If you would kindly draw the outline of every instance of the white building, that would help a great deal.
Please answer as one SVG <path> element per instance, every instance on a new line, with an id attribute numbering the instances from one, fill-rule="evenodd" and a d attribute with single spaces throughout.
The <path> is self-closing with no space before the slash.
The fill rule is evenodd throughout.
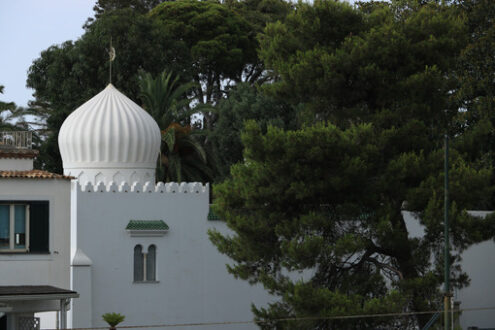
<path id="1" fill-rule="evenodd" d="M 37 151 L 31 149 L 31 132 L 0 132 L 0 139 L 0 330 L 27 329 L 35 329 L 39 324 L 39 319 L 34 317 L 34 313 L 53 311 L 60 311 L 60 325 L 64 326 L 65 312 L 70 298 L 77 298 L 77 293 L 71 291 L 69 282 L 70 244 L 69 238 L 70 228 L 70 177 L 33 169 L 33 158 L 37 155 Z"/>
<path id="2" fill-rule="evenodd" d="M 251 303 L 266 304 L 272 298 L 261 288 L 233 278 L 227 271 L 225 265 L 229 260 L 218 252 L 209 240 L 206 232 L 210 227 L 227 233 L 224 222 L 206 220 L 209 210 L 209 187 L 200 183 L 176 184 L 155 183 L 155 168 L 160 149 L 161 135 L 157 124 L 149 114 L 109 84 L 106 89 L 74 111 L 62 125 L 59 136 L 59 144 L 64 166 L 64 175 L 76 177 L 71 188 L 71 289 L 79 293 L 81 297 L 73 302 L 68 322 L 74 327 L 97 327 L 106 325 L 100 315 L 109 312 L 117 312 L 126 315 L 123 325 L 143 325 L 252 320 Z M 251 324 L 229 325 L 227 329 L 256 328 Z M 218 324 L 200 329 L 218 329 Z"/>

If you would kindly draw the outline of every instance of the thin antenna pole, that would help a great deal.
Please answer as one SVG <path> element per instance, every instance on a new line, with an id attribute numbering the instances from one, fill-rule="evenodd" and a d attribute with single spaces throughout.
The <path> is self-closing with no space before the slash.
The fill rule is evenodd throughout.
<path id="1" fill-rule="evenodd" d="M 450 273 L 449 256 L 450 252 L 449 241 L 449 221 L 448 217 L 449 201 L 449 179 L 448 175 L 449 165 L 449 137 L 445 133 L 444 175 L 444 238 L 445 242 L 444 251 L 444 329 L 449 330 L 450 326 L 449 311 L 451 294 L 450 293 Z"/>
<path id="2" fill-rule="evenodd" d="M 113 63 L 112 54 L 113 47 L 112 42 L 112 37 L 110 37 L 110 42 L 109 59 L 109 82 L 111 85 L 112 81 L 112 61 Z"/>

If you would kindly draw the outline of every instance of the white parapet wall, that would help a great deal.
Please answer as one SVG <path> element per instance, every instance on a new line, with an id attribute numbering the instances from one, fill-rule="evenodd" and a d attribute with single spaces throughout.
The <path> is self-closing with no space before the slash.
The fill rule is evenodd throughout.
<path id="1" fill-rule="evenodd" d="M 74 231 L 72 236 L 77 242 L 72 248 L 73 258 L 78 250 L 91 260 L 91 266 L 73 266 L 73 289 L 79 292 L 81 302 L 86 301 L 84 289 L 90 287 L 92 292 L 89 306 L 73 306 L 72 327 L 97 327 L 105 325 L 100 315 L 109 312 L 117 312 L 125 315 L 127 320 L 121 325 L 146 325 L 186 323 L 252 321 L 251 304 L 264 305 L 275 299 L 259 286 L 251 286 L 245 281 L 237 280 L 227 272 L 226 265 L 230 260 L 219 253 L 209 240 L 207 233 L 208 229 L 216 229 L 225 234 L 229 232 L 224 222 L 207 220 L 209 208 L 209 186 L 198 183 L 119 184 L 112 183 L 82 186 L 73 181 L 72 192 L 72 203 Z M 134 247 L 141 245 L 145 253 L 153 244 L 156 248 L 156 281 L 134 282 Z M 169 228 L 164 234 L 153 236 L 132 235 L 125 228 L 131 220 L 164 221 Z M 227 329 L 255 329 L 256 325 L 252 324 L 229 325 Z M 85 308 L 91 309 L 91 323 L 77 315 L 87 315 Z M 218 329 L 219 325 L 210 325 L 200 329 Z M 92 283 L 82 283 L 80 279 L 89 279 Z"/>
<path id="2" fill-rule="evenodd" d="M 139 193 L 143 192 L 148 193 L 160 193 L 158 194 L 169 193 L 173 194 L 178 193 L 188 194 L 187 193 L 207 195 L 206 197 L 209 198 L 209 184 L 204 185 L 196 182 L 192 183 L 186 183 L 184 182 L 179 184 L 174 182 L 170 183 L 166 183 L 160 182 L 155 185 L 151 182 L 147 182 L 143 184 L 139 182 L 135 182 L 130 185 L 126 182 L 118 184 L 112 181 L 106 184 L 100 181 L 96 185 L 89 182 L 82 186 L 75 181 L 76 186 L 73 188 L 85 193 L 90 193 L 94 192 L 103 193 L 107 192 L 116 193 Z M 198 202 L 202 202 L 198 200 Z"/>
<path id="3" fill-rule="evenodd" d="M 94 185 L 102 181 L 106 186 L 113 181 L 118 185 L 123 182 L 138 182 L 155 181 L 155 167 L 145 168 L 137 168 L 131 164 L 130 168 L 96 168 L 90 169 L 68 168 L 64 168 L 64 174 L 68 176 L 72 176 L 78 179 L 78 182 L 84 185 L 89 182 Z"/>

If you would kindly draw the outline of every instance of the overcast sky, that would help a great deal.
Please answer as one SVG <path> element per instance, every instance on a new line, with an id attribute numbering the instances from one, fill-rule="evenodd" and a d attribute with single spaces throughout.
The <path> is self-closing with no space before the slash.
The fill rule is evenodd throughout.
<path id="1" fill-rule="evenodd" d="M 4 94 L 0 94 L 0 101 L 12 101 L 21 106 L 27 105 L 27 101 L 32 99 L 32 90 L 26 88 L 27 71 L 34 59 L 38 58 L 41 52 L 52 45 L 62 43 L 68 40 L 75 40 L 83 34 L 82 26 L 88 17 L 93 16 L 92 9 L 96 1 L 92 0 L 0 0 L 0 85 L 4 86 Z"/>

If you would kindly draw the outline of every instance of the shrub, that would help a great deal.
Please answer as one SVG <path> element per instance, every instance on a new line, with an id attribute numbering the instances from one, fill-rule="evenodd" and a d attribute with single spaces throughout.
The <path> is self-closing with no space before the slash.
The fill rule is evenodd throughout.
<path id="1" fill-rule="evenodd" d="M 125 316 L 119 313 L 106 313 L 102 315 L 103 320 L 109 324 L 112 328 L 124 321 L 125 317 Z"/>

